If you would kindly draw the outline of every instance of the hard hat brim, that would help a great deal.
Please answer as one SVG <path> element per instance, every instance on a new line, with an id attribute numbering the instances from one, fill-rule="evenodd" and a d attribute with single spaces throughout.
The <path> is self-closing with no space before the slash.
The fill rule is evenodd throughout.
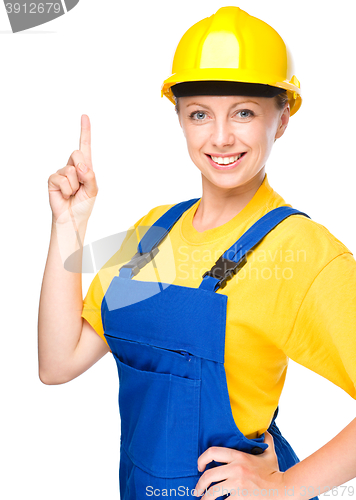
<path id="1" fill-rule="evenodd" d="M 301 106 L 302 100 L 300 89 L 295 83 L 300 83 L 294 76 L 291 81 L 282 81 L 277 75 L 275 79 L 264 79 L 263 75 L 252 75 L 250 71 L 244 75 L 242 69 L 235 69 L 225 68 L 219 69 L 219 78 L 216 78 L 216 68 L 208 68 L 203 70 L 201 69 L 195 72 L 191 70 L 174 74 L 164 81 L 161 90 L 161 97 L 166 96 L 175 105 L 174 95 L 172 91 L 172 86 L 181 83 L 194 82 L 198 85 L 198 82 L 214 81 L 235 82 L 250 84 L 256 84 L 279 88 L 287 91 L 290 107 L 290 115 L 295 114 Z"/>
<path id="2" fill-rule="evenodd" d="M 265 97 L 272 98 L 286 90 L 284 89 L 263 84 L 257 84 L 242 82 L 222 81 L 217 80 L 213 81 L 198 81 L 177 83 L 171 87 L 172 92 L 175 97 L 182 97 L 198 95 L 237 95 L 255 97 Z"/>

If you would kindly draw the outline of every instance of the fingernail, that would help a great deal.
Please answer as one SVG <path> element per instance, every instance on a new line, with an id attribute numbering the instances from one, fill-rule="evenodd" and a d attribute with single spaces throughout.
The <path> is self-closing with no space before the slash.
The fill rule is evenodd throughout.
<path id="1" fill-rule="evenodd" d="M 85 173 L 86 171 L 87 173 L 88 168 L 85 164 L 81 163 L 80 164 L 79 162 L 78 167 L 81 171 Z"/>

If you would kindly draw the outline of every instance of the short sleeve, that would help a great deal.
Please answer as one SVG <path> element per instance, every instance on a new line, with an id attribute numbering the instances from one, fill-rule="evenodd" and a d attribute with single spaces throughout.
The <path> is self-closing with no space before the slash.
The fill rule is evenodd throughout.
<path id="1" fill-rule="evenodd" d="M 109 260 L 96 274 L 89 287 L 83 302 L 83 308 L 81 316 L 87 320 L 88 322 L 105 342 L 107 344 L 104 334 L 101 315 L 101 304 L 106 291 L 117 271 L 117 266 L 110 265 L 110 261 L 117 261 L 118 252 L 109 259 Z M 144 216 L 135 223 L 131 228 L 136 229 L 144 218 Z M 121 245 L 122 249 L 126 241 L 130 234 L 129 231 Z"/>
<path id="2" fill-rule="evenodd" d="M 299 308 L 292 330 L 285 343 L 283 349 L 286 355 L 291 359 L 324 377 L 341 388 L 354 399 L 356 399 L 356 262 L 351 252 L 345 252 L 332 259 L 317 275 L 311 284 Z"/>

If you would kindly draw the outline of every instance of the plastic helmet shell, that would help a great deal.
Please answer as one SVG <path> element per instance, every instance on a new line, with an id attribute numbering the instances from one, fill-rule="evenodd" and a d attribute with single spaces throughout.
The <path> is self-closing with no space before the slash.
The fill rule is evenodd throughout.
<path id="1" fill-rule="evenodd" d="M 237 7 L 222 7 L 213 15 L 200 21 L 187 30 L 179 42 L 174 56 L 171 76 L 164 81 L 161 90 L 161 97 L 166 96 L 174 105 L 175 102 L 171 87 L 177 83 L 193 81 L 208 81 L 215 80 L 265 84 L 286 90 L 289 99 L 291 116 L 301 107 L 300 83 L 294 74 L 293 63 L 286 45 L 282 38 L 271 26 Z"/>

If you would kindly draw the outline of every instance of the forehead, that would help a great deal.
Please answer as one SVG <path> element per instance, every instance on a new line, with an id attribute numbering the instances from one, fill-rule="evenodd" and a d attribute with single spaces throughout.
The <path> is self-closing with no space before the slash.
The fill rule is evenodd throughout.
<path id="1" fill-rule="evenodd" d="M 261 97 L 255 97 L 234 95 L 230 96 L 204 95 L 197 95 L 195 96 L 190 96 L 180 97 L 179 101 L 182 105 L 186 107 L 194 105 L 206 106 L 212 108 L 216 107 L 223 108 L 229 108 L 236 105 L 244 103 L 249 103 L 257 105 L 263 107 L 269 106 L 273 102 L 273 98 Z"/>

